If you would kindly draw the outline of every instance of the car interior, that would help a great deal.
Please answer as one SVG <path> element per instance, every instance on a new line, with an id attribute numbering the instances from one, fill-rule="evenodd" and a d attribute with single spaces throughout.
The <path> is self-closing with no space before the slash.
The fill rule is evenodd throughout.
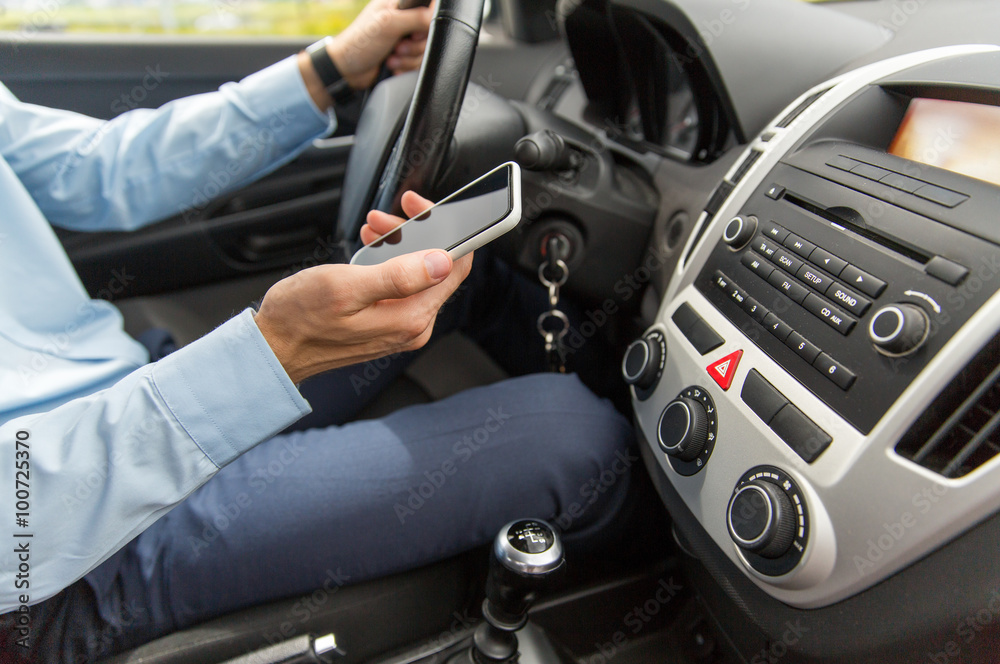
<path id="1" fill-rule="evenodd" d="M 219 196 L 221 182 L 205 182 L 181 214 L 135 233 L 57 233 L 91 295 L 115 302 L 131 335 L 161 327 L 188 344 L 252 303 L 281 277 L 319 263 L 349 261 L 368 208 L 394 209 L 403 190 L 415 189 L 436 200 L 509 160 L 520 163 L 523 207 L 520 224 L 491 247 L 532 279 L 557 256 L 567 270 L 560 294 L 588 313 L 579 337 L 599 335 L 612 351 L 587 370 L 605 377 L 596 388 L 634 421 L 637 444 L 632 493 L 612 543 L 510 575 L 527 553 L 489 546 L 409 572 L 354 585 L 329 584 L 315 592 L 227 615 L 106 659 L 106 664 L 514 661 L 555 663 L 992 662 L 1000 658 L 1000 298 L 1000 5 L 986 0 L 494 0 L 440 0 L 422 71 L 385 79 L 355 108 L 344 109 L 337 131 L 255 185 Z M 0 78 L 20 99 L 110 119 L 126 106 L 152 107 L 238 79 L 309 45 L 310 38 L 233 39 L 39 34 L 30 40 L 0 40 Z M 455 332 L 436 341 L 361 414 L 370 418 L 505 378 L 505 371 L 472 341 Z M 560 572 L 536 587 L 522 577 Z M 543 525 L 529 521 L 511 527 L 539 532 Z M 541 534 L 551 555 L 559 536 Z"/>

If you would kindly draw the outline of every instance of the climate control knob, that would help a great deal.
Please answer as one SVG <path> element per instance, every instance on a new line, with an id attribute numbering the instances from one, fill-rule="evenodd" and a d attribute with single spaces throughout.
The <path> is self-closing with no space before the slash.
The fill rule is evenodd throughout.
<path id="1" fill-rule="evenodd" d="M 891 356 L 905 355 L 917 350 L 927 338 L 929 327 L 928 315 L 919 307 L 911 304 L 895 303 L 880 308 L 873 314 L 868 327 L 869 338 L 879 352 Z"/>
<path id="2" fill-rule="evenodd" d="M 625 382 L 640 389 L 649 389 L 655 385 L 662 369 L 665 352 L 665 343 L 661 334 L 653 333 L 631 343 L 626 350 L 622 363 L 622 372 Z"/>
<path id="3" fill-rule="evenodd" d="M 757 217 L 750 215 L 739 215 L 732 218 L 725 227 L 723 235 L 723 240 L 727 245 L 735 250 L 738 250 L 745 246 L 755 235 L 757 228 Z"/>
<path id="4" fill-rule="evenodd" d="M 779 558 L 788 551 L 793 541 L 797 522 L 796 513 L 789 498 L 781 487 L 767 480 L 757 479 L 741 485 L 731 498 L 727 514 L 728 530 L 735 543 L 742 549 L 770 559 Z"/>
<path id="5" fill-rule="evenodd" d="M 708 441 L 710 425 L 705 406 L 700 401 L 684 396 L 680 396 L 666 406 L 660 417 L 658 428 L 658 443 L 665 453 L 684 461 L 693 461 L 702 453 Z"/>

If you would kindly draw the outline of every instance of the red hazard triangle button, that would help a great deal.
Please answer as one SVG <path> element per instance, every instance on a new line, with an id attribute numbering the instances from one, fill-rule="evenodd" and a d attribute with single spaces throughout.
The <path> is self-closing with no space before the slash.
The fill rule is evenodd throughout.
<path id="1" fill-rule="evenodd" d="M 743 354 L 743 350 L 737 350 L 706 367 L 709 374 L 719 385 L 724 390 L 728 390 L 732 383 L 740 360 Z"/>

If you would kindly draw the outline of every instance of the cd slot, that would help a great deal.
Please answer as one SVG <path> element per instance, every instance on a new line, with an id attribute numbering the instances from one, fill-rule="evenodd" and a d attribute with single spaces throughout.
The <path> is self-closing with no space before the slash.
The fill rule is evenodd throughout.
<path id="1" fill-rule="evenodd" d="M 897 238 L 872 230 L 865 224 L 863 216 L 857 211 L 845 206 L 827 208 L 822 205 L 790 191 L 785 191 L 783 199 L 799 208 L 869 240 L 873 241 L 894 252 L 924 265 L 930 261 L 931 257 L 919 249 Z"/>

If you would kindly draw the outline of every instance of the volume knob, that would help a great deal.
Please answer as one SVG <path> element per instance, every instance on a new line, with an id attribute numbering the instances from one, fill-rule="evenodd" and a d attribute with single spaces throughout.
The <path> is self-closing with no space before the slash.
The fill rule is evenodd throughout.
<path id="1" fill-rule="evenodd" d="M 702 402 L 687 397 L 681 396 L 668 404 L 661 415 L 658 428 L 658 441 L 664 452 L 683 461 L 691 461 L 697 458 L 705 448 L 708 439 L 709 427 L 708 415 Z"/>
<path id="2" fill-rule="evenodd" d="M 929 331 L 929 321 L 926 313 L 918 306 L 902 303 L 895 303 L 882 307 L 873 314 L 868 327 L 869 338 L 879 352 L 893 356 L 906 355 L 918 349 L 926 339 Z"/>
<path id="3" fill-rule="evenodd" d="M 757 228 L 757 217 L 750 215 L 745 216 L 739 215 L 732 218 L 724 229 L 723 240 L 728 246 L 735 250 L 739 250 L 744 246 L 753 238 Z"/>

